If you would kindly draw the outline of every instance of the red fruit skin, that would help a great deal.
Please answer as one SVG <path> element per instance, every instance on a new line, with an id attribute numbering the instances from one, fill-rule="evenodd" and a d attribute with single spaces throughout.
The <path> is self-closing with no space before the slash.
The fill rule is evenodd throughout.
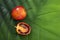
<path id="1" fill-rule="evenodd" d="M 22 20 L 26 18 L 26 12 L 24 7 L 22 6 L 18 6 L 14 8 L 13 9 L 11 14 L 13 19 L 18 20 Z"/>

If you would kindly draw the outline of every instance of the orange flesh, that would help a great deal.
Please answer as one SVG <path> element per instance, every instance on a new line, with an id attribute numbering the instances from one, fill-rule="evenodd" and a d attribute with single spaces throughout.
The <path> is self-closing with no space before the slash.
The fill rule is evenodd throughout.
<path id="1" fill-rule="evenodd" d="M 27 32 L 27 29 L 26 29 L 22 27 L 18 28 L 22 31 L 20 32 Z"/>
<path id="2" fill-rule="evenodd" d="M 27 24 L 23 22 L 21 22 L 16 25 L 18 26 L 15 26 L 17 33 L 22 35 L 26 35 L 30 34 L 31 30 L 30 26 Z"/>
<path id="3" fill-rule="evenodd" d="M 23 33 L 28 31 L 28 28 L 25 28 L 21 26 L 17 26 L 17 32 L 19 29 L 22 33 L 23 31 Z"/>

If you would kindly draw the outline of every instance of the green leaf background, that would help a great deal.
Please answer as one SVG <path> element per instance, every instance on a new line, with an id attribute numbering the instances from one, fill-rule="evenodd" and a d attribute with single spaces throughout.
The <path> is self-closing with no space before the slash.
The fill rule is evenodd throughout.
<path id="1" fill-rule="evenodd" d="M 0 0 L 0 40 L 60 40 L 60 0 Z M 20 6 L 24 6 L 26 10 L 27 14 L 27 16 L 24 20 L 18 21 L 12 19 L 11 14 L 11 10 L 15 7 L 20 5 Z M 31 26 L 32 30 L 30 34 L 26 36 L 22 36 L 17 34 L 15 30 L 14 25 L 15 27 L 18 22 L 25 22 L 29 24 Z"/>

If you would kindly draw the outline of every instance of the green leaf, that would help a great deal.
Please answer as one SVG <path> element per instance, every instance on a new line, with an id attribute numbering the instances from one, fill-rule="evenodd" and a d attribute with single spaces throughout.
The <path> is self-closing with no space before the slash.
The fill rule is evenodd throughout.
<path id="1" fill-rule="evenodd" d="M 60 0 L 1 0 L 0 3 L 0 40 L 60 40 Z M 27 16 L 24 20 L 20 21 L 16 21 L 12 19 L 11 14 L 11 10 L 15 7 L 20 5 L 20 6 L 24 6 L 26 10 L 27 14 Z M 22 36 L 17 34 L 15 28 L 13 27 L 17 25 L 16 24 L 19 22 L 25 22 L 29 24 L 31 26 L 32 30 L 30 34 L 26 36 Z"/>

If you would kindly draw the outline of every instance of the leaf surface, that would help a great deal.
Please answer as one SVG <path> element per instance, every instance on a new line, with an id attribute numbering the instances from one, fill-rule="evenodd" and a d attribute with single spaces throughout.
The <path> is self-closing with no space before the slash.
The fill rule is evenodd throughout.
<path id="1" fill-rule="evenodd" d="M 0 3 L 1 4 L 0 7 L 0 40 L 60 40 L 60 0 L 1 0 Z M 24 20 L 20 21 L 16 21 L 12 19 L 11 15 L 11 11 L 14 7 L 19 6 L 19 5 L 24 6 L 26 10 L 27 14 L 27 16 Z M 17 34 L 15 30 L 14 25 L 15 27 L 18 22 L 24 22 L 28 23 L 31 27 L 32 29 L 31 34 L 30 34 L 26 36 L 22 36 Z"/>

